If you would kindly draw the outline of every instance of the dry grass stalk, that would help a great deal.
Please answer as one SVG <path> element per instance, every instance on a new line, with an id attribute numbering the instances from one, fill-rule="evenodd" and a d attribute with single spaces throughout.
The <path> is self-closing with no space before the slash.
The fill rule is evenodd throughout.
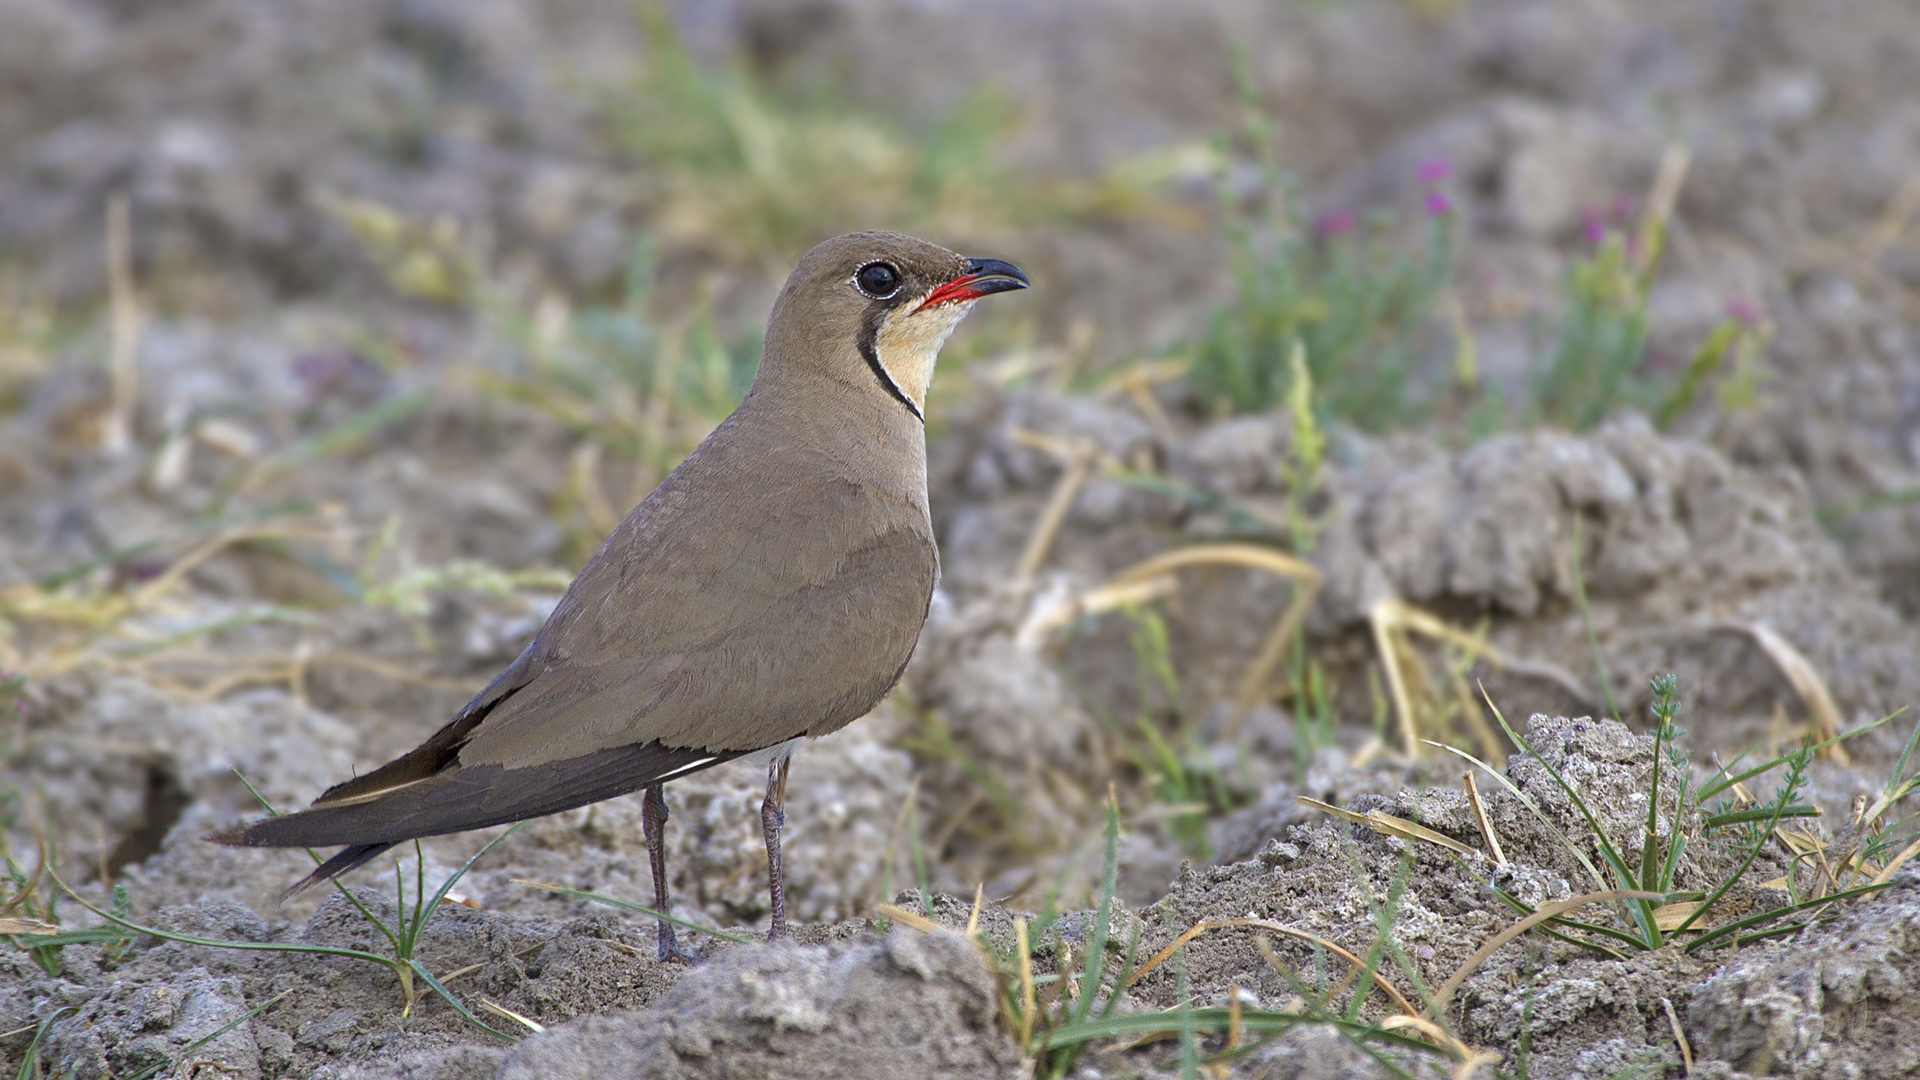
<path id="1" fill-rule="evenodd" d="M 1028 538 L 1013 578 L 1018 584 L 1030 581 L 1042 566 L 1075 499 L 1088 478 L 1098 453 L 1092 446 L 1075 444 L 1066 459 L 1066 464 Z"/>
<path id="2" fill-rule="evenodd" d="M 1339 945 L 1317 934 L 1287 926 L 1276 921 L 1254 917 L 1201 920 L 1143 963 L 1121 983 L 1119 989 L 1126 989 L 1171 957 L 1179 948 L 1203 934 L 1219 929 L 1235 927 L 1256 927 L 1315 943 L 1348 961 L 1355 974 L 1366 969 L 1365 961 Z M 1417 1013 L 1408 998 L 1376 971 L 1372 978 L 1406 1014 Z"/>
<path id="3" fill-rule="evenodd" d="M 1274 549 L 1250 544 L 1204 544 L 1176 549 L 1136 564 L 1109 580 L 1108 589 L 1139 585 L 1178 569 L 1202 565 L 1237 566 L 1270 571 L 1295 583 L 1291 601 L 1274 626 L 1262 648 L 1239 683 L 1233 707 L 1222 730 L 1222 737 L 1231 742 L 1251 708 L 1264 696 L 1274 670 L 1284 657 L 1321 583 L 1321 575 L 1310 563 Z"/>
<path id="4" fill-rule="evenodd" d="M 1439 1047 L 1456 1061 L 1456 1067 L 1452 1075 L 1457 1080 L 1469 1078 L 1483 1065 L 1498 1063 L 1503 1057 L 1498 1053 L 1472 1048 L 1431 1020 L 1411 1015 L 1398 1015 L 1381 1020 L 1381 1030 L 1396 1032 L 1411 1031 Z"/>
<path id="5" fill-rule="evenodd" d="M 538 1033 L 546 1030 L 545 1026 L 530 1018 L 504 1007 L 489 999 L 483 998 L 479 1000 L 481 1007 L 491 1013 L 515 1021 L 524 1026 L 531 1032 Z"/>
<path id="6" fill-rule="evenodd" d="M 1170 595 L 1178 590 L 1173 572 L 1199 566 L 1227 566 L 1266 570 L 1292 581 L 1295 587 L 1292 599 L 1272 629 L 1262 649 L 1240 681 L 1232 712 L 1223 728 L 1223 738 L 1231 741 L 1250 709 L 1261 699 L 1321 584 L 1321 575 L 1310 563 L 1278 550 L 1253 544 L 1220 543 L 1192 545 L 1162 553 L 1121 571 L 1100 587 L 1056 602 L 1037 605 L 1014 636 L 1023 647 L 1034 648 L 1052 632 L 1085 616 Z"/>
<path id="7" fill-rule="evenodd" d="M 1420 757 L 1420 717 L 1434 715 L 1442 710 L 1436 695 L 1432 693 L 1426 667 L 1409 638 L 1414 633 L 1459 649 L 1467 661 L 1483 660 L 1503 670 L 1507 663 L 1500 651 L 1481 635 L 1463 631 L 1412 605 L 1390 597 L 1379 601 L 1368 610 L 1368 621 L 1386 678 L 1401 737 L 1401 752 L 1409 761 Z M 1505 765 L 1504 747 L 1487 724 L 1460 670 L 1451 674 L 1454 703 L 1480 744 L 1483 757 L 1497 767 Z"/>
<path id="8" fill-rule="evenodd" d="M 1467 794 L 1472 815 L 1487 847 L 1490 855 L 1496 866 L 1504 866 L 1508 864 L 1496 833 L 1487 815 L 1473 773 L 1463 773 L 1463 785 Z"/>
<path id="9" fill-rule="evenodd" d="M 1177 581 L 1170 575 L 1122 585 L 1107 584 L 1083 593 L 1073 593 L 1036 604 L 1015 634 L 1015 642 L 1023 648 L 1036 649 L 1053 633 L 1085 617 L 1133 605 L 1145 604 L 1178 593 Z"/>
<path id="10" fill-rule="evenodd" d="M 1809 711 L 1809 724 L 1815 741 L 1827 741 L 1837 737 L 1841 724 L 1839 710 L 1823 678 L 1805 654 L 1784 637 L 1764 623 L 1740 620 L 1724 620 L 1708 624 L 1707 629 L 1742 634 L 1752 639 L 1775 665 Z M 1822 758 L 1841 764 L 1850 764 L 1850 758 L 1840 742 L 1834 741 L 1817 751 Z"/>
<path id="11" fill-rule="evenodd" d="M 1652 914 L 1656 926 L 1662 933 L 1669 933 L 1686 923 L 1701 906 L 1701 901 L 1671 903 L 1655 908 Z M 1703 931 L 1709 928 L 1698 924 L 1688 927 L 1693 931 Z"/>
<path id="12" fill-rule="evenodd" d="M 1880 265 L 1888 250 L 1898 243 L 1920 211 L 1920 173 L 1908 176 L 1889 198 L 1878 215 L 1851 241 L 1842 242 L 1819 236 L 1806 236 L 1788 261 L 1788 272 L 1796 276 L 1840 264 L 1855 282 L 1868 285 L 1889 283 Z"/>
<path id="13" fill-rule="evenodd" d="M 1454 972 L 1433 994 L 1423 1015 L 1431 1016 L 1444 1011 L 1447 1000 L 1466 978 L 1497 949 L 1534 927 L 1550 919 L 1593 903 L 1608 903 L 1625 899 L 1661 900 L 1662 894 L 1648 891 L 1612 889 L 1584 894 L 1565 901 L 1544 905 L 1529 915 L 1491 937 Z"/>
<path id="14" fill-rule="evenodd" d="M 924 915 L 893 904 L 888 903 L 875 906 L 875 910 L 878 915 L 920 932 L 931 932 L 945 929 L 942 925 Z"/>
<path id="15" fill-rule="evenodd" d="M 1185 377 L 1189 366 L 1182 360 L 1138 363 L 1103 386 L 1099 392 L 1100 397 L 1126 395 L 1159 438 L 1170 443 L 1180 438 L 1177 427 L 1152 393 L 1154 384 Z"/>
<path id="16" fill-rule="evenodd" d="M 112 398 L 101 432 L 101 448 L 116 455 L 127 451 L 132 445 L 134 415 L 138 404 L 138 351 L 144 322 L 133 278 L 130 209 L 126 194 L 117 192 L 107 203 L 106 232 L 109 296 L 109 363 Z"/>
<path id="17" fill-rule="evenodd" d="M 60 926 L 32 918 L 0 917 L 0 935 L 12 935 L 41 936 L 57 934 L 63 931 Z"/>
<path id="18" fill-rule="evenodd" d="M 1877 885 L 1883 884 L 1890 880 L 1892 876 L 1903 864 L 1920 851 L 1920 839 L 1916 839 L 1901 851 L 1883 868 L 1872 878 L 1871 883 Z"/>
<path id="19" fill-rule="evenodd" d="M 242 526 L 223 530 L 176 560 L 153 580 L 132 590 L 78 589 L 48 591 L 31 582 L 0 588 L 0 624 L 13 620 L 37 623 L 48 629 L 72 631 L 45 635 L 46 643 L 29 655 L 8 639 L 0 636 L 0 665 L 35 679 L 49 678 L 93 662 L 125 668 L 132 665 L 112 652 L 113 643 L 146 644 L 140 631 L 129 624 L 136 616 L 167 611 L 166 598 L 193 569 L 233 544 L 266 539 L 324 538 L 333 534 L 310 526 L 275 524 Z M 151 658 L 133 664 L 151 664 Z"/>
<path id="20" fill-rule="evenodd" d="M 1663 245 L 1657 241 L 1666 234 L 1690 167 L 1691 150 L 1682 143 L 1672 142 L 1664 148 L 1648 195 L 1646 212 L 1641 222 L 1637 248 L 1640 253 L 1640 272 L 1643 276 L 1651 271 Z"/>
<path id="21" fill-rule="evenodd" d="M 1034 1019 L 1037 1007 L 1028 924 L 1025 918 L 1015 918 L 1015 927 L 1022 1009 L 1019 1024 L 1019 1045 L 1024 1048 L 1030 1046 Z"/>
<path id="22" fill-rule="evenodd" d="M 604 535 L 611 533 L 619 524 L 619 516 L 608 499 L 598 477 L 600 464 L 604 449 L 598 441 L 587 440 L 578 445 L 569 457 L 567 487 L 584 514 L 591 531 Z"/>
<path id="23" fill-rule="evenodd" d="M 1683 1076 L 1690 1076 L 1693 1065 L 1693 1057 L 1690 1045 L 1670 999 L 1663 996 L 1660 1000 L 1681 1053 L 1683 1061 Z"/>
<path id="24" fill-rule="evenodd" d="M 1361 814 L 1304 796 L 1297 796 L 1297 803 L 1331 814 L 1379 833 L 1404 839 L 1424 841 L 1465 856 L 1478 854 L 1475 850 L 1446 835 L 1412 821 L 1376 810 Z"/>
<path id="25" fill-rule="evenodd" d="M 899 849 L 900 842 L 909 815 L 913 809 L 922 776 L 916 771 L 910 778 L 909 785 L 889 834 L 889 839 L 880 866 L 890 868 L 894 866 Z"/>

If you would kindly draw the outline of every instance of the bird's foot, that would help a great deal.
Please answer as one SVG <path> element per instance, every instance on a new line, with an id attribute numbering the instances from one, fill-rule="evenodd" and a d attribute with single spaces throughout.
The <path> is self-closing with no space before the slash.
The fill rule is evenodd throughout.
<path id="1" fill-rule="evenodd" d="M 657 961 L 664 963 L 670 962 L 691 965 L 700 963 L 702 959 L 685 951 L 679 944 L 671 926 L 663 923 L 660 928 L 657 950 Z"/>

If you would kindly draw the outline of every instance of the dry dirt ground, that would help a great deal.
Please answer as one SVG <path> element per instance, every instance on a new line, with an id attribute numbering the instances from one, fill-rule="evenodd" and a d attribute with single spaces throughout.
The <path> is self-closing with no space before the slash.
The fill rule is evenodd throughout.
<path id="1" fill-rule="evenodd" d="M 1084 392 L 1046 363 L 1127 364 L 1189 340 L 1232 289 L 1210 174 L 1176 176 L 1171 211 L 1030 228 L 992 222 L 939 240 L 1016 260 L 1037 278 L 1025 313 L 965 331 L 1008 344 L 947 379 L 930 449 L 943 590 L 903 688 L 874 715 L 796 756 L 786 851 L 797 946 L 695 941 L 698 965 L 655 963 L 651 921 L 522 885 L 531 879 L 642 901 L 652 894 L 637 795 L 528 824 L 484 856 L 426 928 L 417 955 L 466 1004 L 489 1001 L 544 1028 L 485 1012 L 509 1045 L 426 993 L 406 1014 L 391 971 L 343 957 L 130 939 L 65 947 L 50 966 L 0 942 L 0 1069 L 90 1077 L 1032 1076 L 1001 1012 L 1007 974 L 957 931 L 971 919 L 1004 957 L 1019 917 L 1058 897 L 1062 933 L 1035 948 L 1043 973 L 1085 953 L 1109 784 L 1123 813 L 1110 989 L 1124 1015 L 1195 1005 L 1290 1011 L 1345 963 L 1277 924 L 1364 954 L 1386 939 L 1385 981 L 1432 992 L 1515 918 L 1496 887 L 1538 907 L 1594 890 L 1595 833 L 1540 763 L 1573 778 L 1614 843 L 1639 859 L 1654 761 L 1648 676 L 1677 672 L 1696 776 L 1756 742 L 1785 747 L 1826 716 L 1848 729 L 1920 701 L 1920 20 L 1910 0 L 1336 3 L 738 0 L 675 12 L 690 48 L 788 80 L 831 75 L 854 99 L 923 116 L 993 85 L 1023 117 L 1002 152 L 1032 183 L 1078 181 L 1241 124 L 1230 59 L 1238 48 L 1313 208 L 1419 207 L 1418 163 L 1444 157 L 1463 236 L 1460 279 L 1488 380 L 1524 381 L 1527 323 L 1595 209 L 1646 191 L 1665 146 L 1686 144 L 1693 161 L 1649 308 L 1653 346 L 1683 357 L 1732 304 L 1761 311 L 1774 332 L 1752 404 L 1692 411 L 1664 430 L 1625 410 L 1587 433 L 1334 431 L 1310 511 L 1320 523 L 1302 640 L 1328 674 L 1330 727 L 1318 743 L 1266 680 L 1243 711 L 1234 702 L 1296 586 L 1267 569 L 1208 564 L 1154 580 L 1161 653 L 1141 652 L 1145 623 L 1099 604 L 1100 588 L 1145 558 L 1255 532 L 1304 505 L 1284 465 L 1296 432 L 1284 413 L 1223 418 L 1174 379 Z M 54 851 L 64 880 L 97 903 L 123 885 L 133 919 L 177 933 L 238 942 L 385 948 L 339 894 L 276 899 L 309 865 L 302 853 L 215 848 L 201 835 L 257 811 L 236 770 L 283 808 L 414 745 L 524 645 L 604 516 L 654 475 L 476 376 L 517 346 L 474 311 L 401 299 L 338 212 L 340 194 L 460 223 L 518 295 L 600 296 L 617 287 L 635 229 L 662 234 L 662 306 L 707 300 L 734 330 L 760 319 L 791 251 L 744 257 L 676 226 L 607 156 L 588 85 L 630 67 L 646 46 L 626 3 L 0 0 L 0 661 L 27 676 L 0 701 L 0 826 L 23 872 Z M 1486 1075 L 1897 1077 L 1920 1071 L 1920 873 L 1911 862 L 1815 927 L 1734 950 L 1607 955 L 1532 933 L 1494 951 L 1435 1008 Z M 1434 701 L 1457 663 L 1535 746 L 1478 781 L 1505 860 L 1490 860 L 1452 757 L 1409 745 L 1380 672 L 1381 613 L 1414 608 L 1476 636 L 1502 664 L 1418 643 Z M 677 915 L 712 927 L 765 928 L 758 773 L 723 767 L 670 786 L 669 863 Z M 1207 1071 L 1241 1078 L 1450 1074 L 1454 1059 L 1389 1047 L 1372 1056 L 1328 1026 L 1306 1024 Z M 1892 778 L 1912 717 L 1899 717 L 1811 764 L 1802 800 L 1825 811 L 1808 834 L 1838 844 L 1856 807 Z M 1207 812 L 1182 809 L 1135 756 L 1134 719 L 1201 738 Z M 77 312 L 118 294 L 103 254 L 112 195 L 127 195 L 136 304 L 72 330 L 29 333 L 37 301 Z M 1179 1076 L 1177 1045 L 1103 1039 L 1074 1076 Z M 1673 889 L 1709 889 L 1738 853 L 1675 805 L 1656 831 L 1695 836 Z M 1420 821 L 1472 852 L 1389 836 L 1301 806 L 1297 797 Z M 1763 882 L 1812 870 L 1767 845 L 1713 922 L 1774 902 Z M 880 925 L 874 910 L 925 876 L 938 931 Z M 491 836 L 425 843 L 429 889 Z M 1142 962 L 1206 919 L 1265 922 L 1212 928 L 1131 983 Z M 375 914 L 394 913 L 391 884 L 371 870 L 353 883 Z M 1370 1020 L 1401 1011 L 1377 988 L 1355 1005 Z M 1465 708 L 1436 737 L 1477 746 Z M 1029 546 L 1054 501 L 1064 512 L 1043 551 Z M 69 928 L 96 923 L 69 900 L 57 912 Z"/>

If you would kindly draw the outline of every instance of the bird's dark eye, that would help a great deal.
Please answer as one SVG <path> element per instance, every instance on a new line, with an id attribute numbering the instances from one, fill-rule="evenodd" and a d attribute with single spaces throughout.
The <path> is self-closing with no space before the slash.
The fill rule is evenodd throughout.
<path id="1" fill-rule="evenodd" d="M 876 299 L 886 299 L 891 297 L 899 290 L 901 283 L 901 275 L 894 266 L 886 262 L 874 262 L 865 265 L 857 272 L 855 280 L 858 288 L 869 297 Z"/>

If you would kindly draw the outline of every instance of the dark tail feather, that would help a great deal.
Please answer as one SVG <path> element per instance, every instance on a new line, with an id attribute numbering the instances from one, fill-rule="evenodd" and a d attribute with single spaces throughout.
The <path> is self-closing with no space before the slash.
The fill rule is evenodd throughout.
<path id="1" fill-rule="evenodd" d="M 280 895 L 280 902 L 284 903 L 311 887 L 355 869 L 394 847 L 396 843 L 379 843 L 348 846 L 327 860 L 308 876 L 287 889 Z"/>
<path id="2" fill-rule="evenodd" d="M 397 842 L 351 844 L 324 862 L 312 873 L 283 892 L 278 900 L 283 903 L 313 886 L 353 870 L 396 846 Z M 203 837 L 209 841 L 230 846 L 259 846 L 259 840 L 249 840 L 250 826 L 241 824 L 214 831 Z"/>
<path id="3" fill-rule="evenodd" d="M 405 782 L 377 795 L 362 795 L 217 831 L 206 836 L 211 841 L 235 846 L 316 848 L 347 845 L 285 894 L 282 899 L 358 867 L 405 840 L 482 828 L 554 813 L 619 795 L 733 759 L 750 751 L 667 747 L 655 742 L 614 747 L 573 758 L 510 770 L 494 765 L 450 768 L 421 780 Z"/>

